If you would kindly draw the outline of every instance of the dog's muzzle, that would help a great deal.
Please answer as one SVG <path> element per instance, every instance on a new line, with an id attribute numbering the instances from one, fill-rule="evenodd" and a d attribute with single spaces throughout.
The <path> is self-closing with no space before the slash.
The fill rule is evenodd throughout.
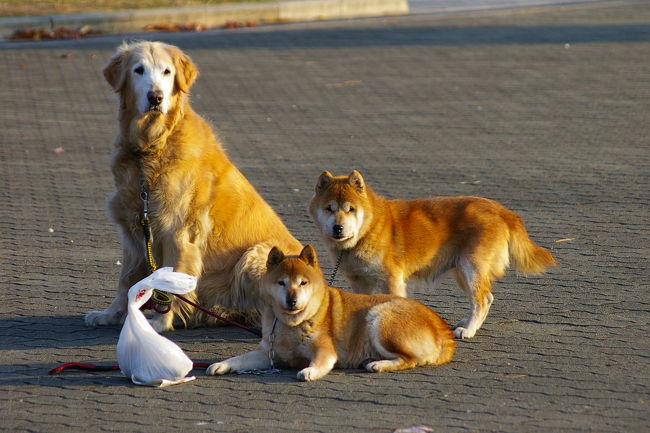
<path id="1" fill-rule="evenodd" d="M 336 239 L 341 239 L 344 237 L 343 232 L 344 228 L 343 225 L 339 224 L 335 224 L 332 229 L 332 237 Z"/>
<path id="2" fill-rule="evenodd" d="M 297 303 L 297 299 L 296 297 L 289 294 L 287 294 L 286 299 L 285 301 L 288 309 L 291 310 L 295 310 L 296 308 Z"/>

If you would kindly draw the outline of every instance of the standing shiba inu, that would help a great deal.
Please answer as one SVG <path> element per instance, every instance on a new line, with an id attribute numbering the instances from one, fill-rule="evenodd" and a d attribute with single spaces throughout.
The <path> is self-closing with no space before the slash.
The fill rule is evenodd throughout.
<path id="1" fill-rule="evenodd" d="M 320 230 L 333 257 L 337 259 L 353 290 L 362 293 L 371 293 L 377 290 L 406 297 L 406 280 L 412 277 L 433 281 L 449 270 L 453 269 L 456 280 L 470 299 L 472 312 L 469 317 L 460 321 L 454 331 L 457 338 L 471 338 L 482 325 L 493 301 L 491 286 L 494 280 L 503 276 L 512 258 L 519 271 L 536 274 L 555 264 L 552 254 L 531 241 L 520 217 L 497 202 L 480 197 L 440 197 L 408 201 L 400 200 L 388 200 L 374 193 L 366 184 L 361 174 L 355 170 L 348 176 L 335 177 L 325 170 L 318 179 L 315 194 L 310 203 L 310 214 Z"/>
<path id="2" fill-rule="evenodd" d="M 437 314 L 416 300 L 390 295 L 369 295 L 349 293 L 327 285 L 318 263 L 316 253 L 308 244 L 298 256 L 286 256 L 275 246 L 269 253 L 263 287 L 267 296 L 267 305 L 263 313 L 263 337 L 259 349 L 211 365 L 206 373 L 214 374 L 270 368 L 276 363 L 302 369 L 296 377 L 301 380 L 312 381 L 323 377 L 335 367 L 354 368 L 364 365 L 369 372 L 382 372 L 408 369 L 424 365 L 437 365 L 450 362 L 455 350 L 454 336 L 446 323 Z"/>

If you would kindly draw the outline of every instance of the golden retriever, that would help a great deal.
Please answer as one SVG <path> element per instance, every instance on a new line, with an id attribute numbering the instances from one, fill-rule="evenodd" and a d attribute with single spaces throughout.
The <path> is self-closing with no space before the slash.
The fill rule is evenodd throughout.
<path id="1" fill-rule="evenodd" d="M 223 308 L 241 312 L 254 311 L 259 307 L 259 283 L 266 270 L 266 260 L 272 245 L 279 245 L 288 251 L 299 252 L 302 246 L 289 232 L 277 215 L 236 167 L 231 163 L 207 122 L 192 110 L 189 100 L 189 90 L 198 75 L 197 69 L 189 57 L 176 47 L 157 42 L 137 42 L 121 46 L 103 71 L 105 78 L 119 96 L 119 131 L 112 160 L 115 189 L 107 204 L 109 216 L 119 229 L 123 251 L 122 267 L 117 286 L 117 296 L 106 310 L 88 312 L 85 319 L 88 326 L 119 324 L 127 311 L 127 290 L 148 274 L 142 223 L 144 202 L 141 195 L 146 191 L 153 238 L 153 255 L 159 266 L 171 266 L 176 271 L 200 277 L 197 289 L 188 297 L 206 308 Z M 170 314 L 156 314 L 151 323 L 159 332 L 173 329 L 173 319 L 177 315 L 185 325 L 205 324 L 206 316 L 175 298 Z"/>
<path id="2" fill-rule="evenodd" d="M 416 300 L 390 295 L 370 295 L 349 293 L 327 285 L 313 248 L 307 244 L 298 256 L 287 256 L 277 247 L 270 251 L 267 264 L 268 273 L 264 279 L 263 289 L 268 296 L 263 315 L 263 337 L 259 349 L 208 366 L 207 374 L 224 374 L 229 372 L 266 369 L 278 364 L 301 369 L 296 378 L 305 381 L 312 381 L 323 377 L 336 366 L 342 368 L 356 368 L 363 365 L 369 372 L 383 372 L 403 370 L 426 365 L 438 365 L 450 362 L 455 350 L 454 336 L 446 322 L 430 309 Z"/>
<path id="3" fill-rule="evenodd" d="M 453 332 L 459 338 L 471 338 L 482 325 L 493 301 L 491 286 L 494 280 L 503 276 L 512 258 L 519 270 L 525 273 L 541 273 L 549 266 L 556 265 L 551 253 L 531 241 L 520 217 L 497 202 L 479 197 L 440 197 L 412 200 L 388 200 L 377 194 L 368 186 L 359 172 L 355 170 L 347 176 L 333 176 L 327 171 L 322 173 L 317 182 L 315 194 L 310 203 L 310 213 L 333 257 L 340 262 L 340 267 L 355 291 L 363 293 L 378 291 L 406 296 L 406 281 L 411 277 L 433 282 L 447 271 L 453 270 L 458 283 L 470 299 L 472 310 L 470 316 L 459 323 Z"/>

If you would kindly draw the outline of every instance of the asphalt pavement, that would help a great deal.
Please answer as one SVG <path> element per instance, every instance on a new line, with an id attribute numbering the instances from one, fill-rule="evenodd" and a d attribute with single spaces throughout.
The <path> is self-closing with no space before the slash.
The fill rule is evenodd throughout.
<path id="1" fill-rule="evenodd" d="M 650 4 L 613 2 L 449 16 L 430 14 L 173 34 L 112 35 L 76 41 L 0 44 L 0 288 L 0 430 L 8 432 L 391 432 L 404 427 L 425 426 L 436 432 L 647 432 L 650 424 L 650 302 L 648 279 L 650 196 Z M 119 327 L 85 328 L 84 313 L 106 307 L 112 300 L 121 259 L 117 233 L 106 217 L 103 205 L 113 185 L 108 163 L 116 127 L 116 100 L 100 71 L 123 38 L 154 38 L 177 44 L 191 56 L 202 72 L 192 91 L 193 107 L 215 126 L 230 156 L 301 241 L 315 244 L 328 275 L 332 268 L 306 209 L 317 177 L 325 169 L 340 175 L 358 168 L 376 191 L 390 197 L 411 198 L 434 195 L 478 195 L 498 200 L 522 216 L 533 240 L 552 251 L 560 265 L 542 276 L 525 278 L 512 270 L 494 288 L 495 301 L 484 326 L 472 340 L 458 342 L 456 357 L 449 365 L 376 375 L 359 370 L 337 370 L 314 384 L 297 382 L 293 370 L 274 375 L 205 376 L 200 369 L 195 382 L 163 389 L 137 387 L 118 372 L 67 372 L 48 377 L 48 369 L 69 361 L 114 365 Z M 218 361 L 254 348 L 258 339 L 234 327 L 179 330 L 168 335 L 195 361 Z M 417 282 L 410 292 L 452 324 L 467 314 L 468 302 L 450 279 L 436 288 Z M 335 285 L 348 287 L 340 277 Z"/>

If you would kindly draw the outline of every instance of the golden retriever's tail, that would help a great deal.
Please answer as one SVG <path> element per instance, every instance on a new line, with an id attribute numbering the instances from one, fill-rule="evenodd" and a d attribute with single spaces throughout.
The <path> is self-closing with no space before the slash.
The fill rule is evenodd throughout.
<path id="1" fill-rule="evenodd" d="M 509 253 L 514 262 L 517 269 L 526 275 L 531 274 L 539 274 L 545 271 L 548 267 L 556 265 L 556 261 L 550 251 L 535 244 L 529 237 L 521 219 L 517 216 L 516 221 L 512 221 L 511 225 L 511 237 L 509 243 Z"/>

